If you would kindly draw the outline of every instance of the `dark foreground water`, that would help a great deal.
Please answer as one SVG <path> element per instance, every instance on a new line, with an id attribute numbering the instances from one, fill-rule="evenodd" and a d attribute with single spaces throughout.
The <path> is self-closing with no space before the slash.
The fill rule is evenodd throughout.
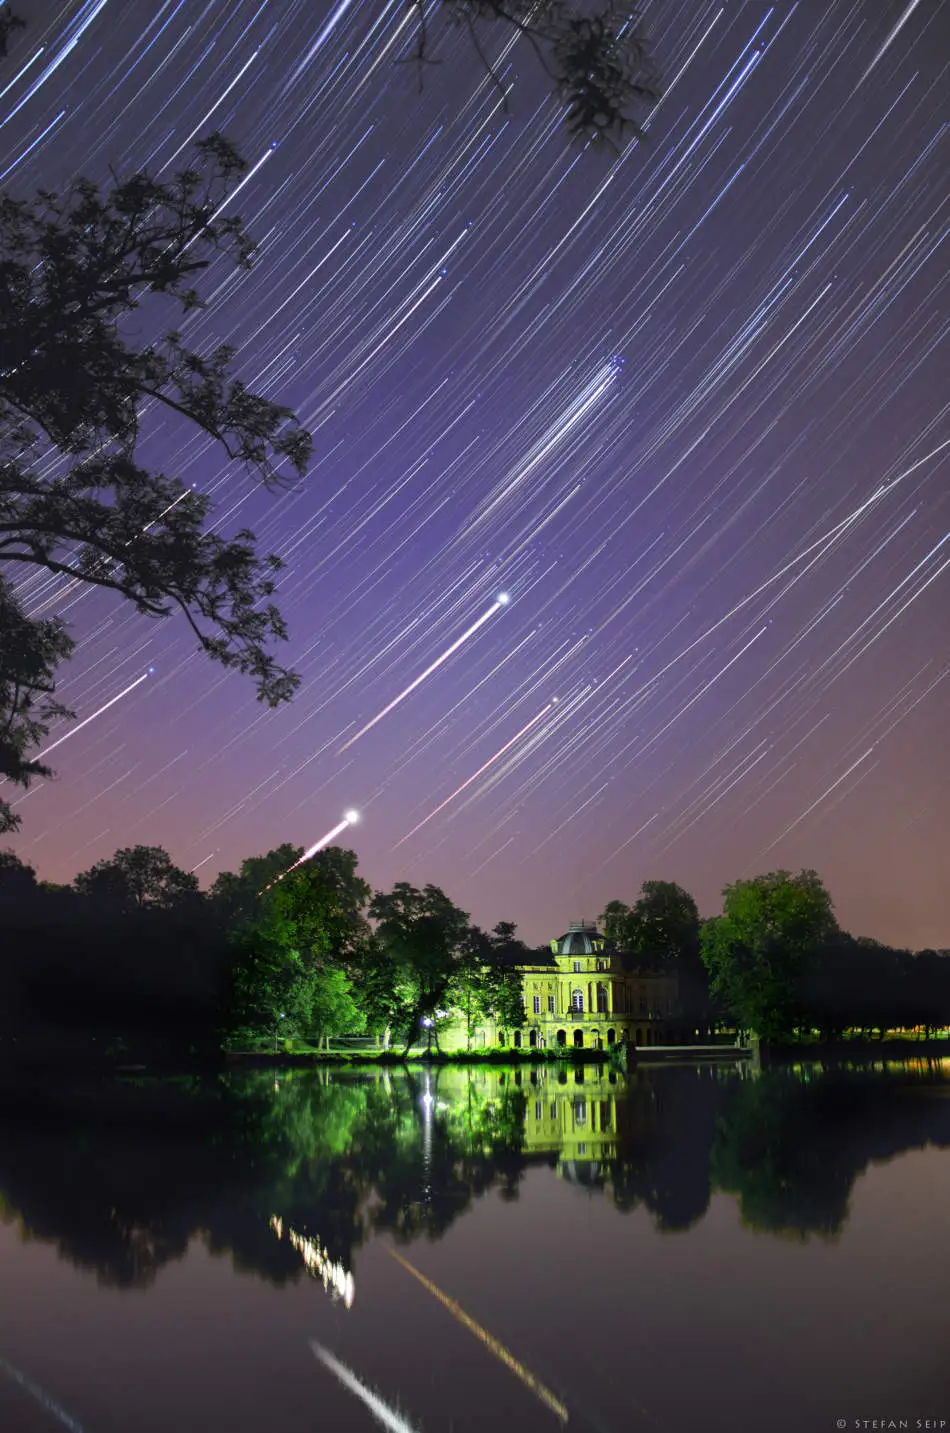
<path id="1" fill-rule="evenodd" d="M 625 1077 L 604 1069 L 449 1069 L 420 1073 L 252 1072 L 214 1080 L 150 1081 L 2 1088 L 0 1127 L 0 1429 L 100 1433 L 422 1430 L 426 1433 L 553 1433 L 557 1430 L 821 1433 L 838 1428 L 950 1428 L 950 1065 L 919 1064 L 844 1071 L 663 1067 Z"/>

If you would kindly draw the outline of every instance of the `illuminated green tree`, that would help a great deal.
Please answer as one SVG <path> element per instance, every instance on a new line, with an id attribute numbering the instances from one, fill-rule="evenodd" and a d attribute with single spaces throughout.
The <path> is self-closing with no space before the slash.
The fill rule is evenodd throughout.
<path id="1" fill-rule="evenodd" d="M 305 965 L 293 944 L 293 932 L 288 925 L 269 920 L 258 924 L 247 923 L 234 938 L 234 952 L 227 992 L 222 1033 L 227 1043 L 233 1047 L 257 1044 L 261 1039 L 274 1040 L 298 1038 L 308 1034 L 311 1023 L 318 973 Z"/>
<path id="2" fill-rule="evenodd" d="M 422 891 L 401 881 L 389 891 L 376 893 L 370 907 L 370 914 L 377 922 L 376 933 L 383 956 L 387 959 L 394 983 L 398 982 L 409 994 L 405 1016 L 407 1051 L 421 1028 L 437 1040 L 438 1011 L 447 1006 L 453 976 L 465 957 L 470 928 L 468 915 L 454 904 L 440 888 L 428 884 Z"/>
<path id="3" fill-rule="evenodd" d="M 262 909 L 279 922 L 286 922 L 293 926 L 296 946 L 306 962 L 319 965 L 330 961 L 347 967 L 354 959 L 359 948 L 370 937 L 370 927 L 364 912 L 372 895 L 370 885 L 357 875 L 357 854 L 352 851 L 331 845 L 275 882 L 261 897 Z"/>
<path id="4" fill-rule="evenodd" d="M 346 1035 L 360 1035 L 366 1030 L 367 1017 L 351 981 L 343 969 L 326 966 L 315 969 L 311 992 L 311 1000 L 306 1032 L 314 1043 L 324 1042 L 328 1048 L 331 1038 Z"/>

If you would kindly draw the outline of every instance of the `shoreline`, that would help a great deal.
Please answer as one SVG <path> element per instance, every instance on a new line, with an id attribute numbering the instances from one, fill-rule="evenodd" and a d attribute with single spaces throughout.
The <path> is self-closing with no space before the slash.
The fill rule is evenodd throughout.
<path id="1" fill-rule="evenodd" d="M 844 1041 L 783 1046 L 720 1044 L 698 1046 L 634 1047 L 620 1045 L 600 1050 L 566 1047 L 554 1050 L 512 1049 L 481 1051 L 369 1050 L 304 1052 L 226 1051 L 186 1052 L 123 1050 L 121 1054 L 45 1047 L 0 1045 L 0 1076 L 18 1076 L 212 1076 L 239 1070 L 432 1067 L 458 1066 L 489 1067 L 559 1065 L 603 1065 L 622 1071 L 640 1067 L 679 1064 L 731 1063 L 776 1068 L 798 1064 L 887 1063 L 911 1059 L 950 1060 L 950 1039 L 930 1040 Z"/>

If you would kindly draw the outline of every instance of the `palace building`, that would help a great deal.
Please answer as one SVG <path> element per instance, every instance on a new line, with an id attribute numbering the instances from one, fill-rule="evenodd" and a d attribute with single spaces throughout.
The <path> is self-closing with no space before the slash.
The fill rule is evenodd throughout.
<path id="1" fill-rule="evenodd" d="M 681 1043 L 684 1037 L 677 976 L 642 968 L 642 957 L 628 956 L 614 949 L 595 926 L 581 920 L 571 924 L 567 933 L 550 942 L 550 955 L 536 956 L 532 963 L 517 966 L 523 981 L 524 1023 L 520 1029 L 508 1031 L 489 1020 L 477 1028 L 471 1047 L 555 1048 L 564 1047 L 603 1050 L 616 1043 L 643 1046 Z M 459 1021 L 440 1033 L 440 1045 L 447 1050 L 464 1048 L 468 1039 Z"/>

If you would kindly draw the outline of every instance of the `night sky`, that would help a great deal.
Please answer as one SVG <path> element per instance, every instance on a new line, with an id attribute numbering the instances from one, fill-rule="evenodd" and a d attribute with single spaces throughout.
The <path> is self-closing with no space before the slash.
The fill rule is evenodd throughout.
<path id="1" fill-rule="evenodd" d="M 172 414 L 150 414 L 142 456 L 216 499 L 223 532 L 247 525 L 286 561 L 278 598 L 291 630 L 279 658 L 304 676 L 294 703 L 274 713 L 257 704 L 252 683 L 202 657 L 183 619 L 147 620 L 111 596 L 32 572 L 24 585 L 32 615 L 62 613 L 81 642 L 58 691 L 80 721 L 126 693 L 49 756 L 60 776 L 16 801 L 24 828 L 11 844 L 48 879 L 66 880 L 124 844 L 160 844 L 203 880 L 287 839 L 308 846 L 356 806 L 363 823 L 343 835 L 372 884 L 436 882 L 484 925 L 511 918 L 536 942 L 656 877 L 679 880 L 714 914 L 724 882 L 777 867 L 815 866 L 830 887 L 842 925 L 898 944 L 950 946 L 948 880 L 950 661 L 950 183 L 950 4 L 929 0 L 781 4 L 651 3 L 642 11 L 666 92 L 646 131 L 618 160 L 572 148 L 531 52 L 488 27 L 483 41 L 509 88 L 509 112 L 460 31 L 440 30 L 421 92 L 404 0 L 76 1 L 21 7 L 29 23 L 6 62 L 0 124 L 3 183 L 16 194 L 139 167 L 183 166 L 192 137 L 222 129 L 253 166 L 235 203 L 262 249 L 250 276 L 220 261 L 205 279 L 209 306 L 183 327 L 192 348 L 235 343 L 242 377 L 297 412 L 316 440 L 308 478 L 269 495 Z M 340 749 L 484 616 L 484 622 L 381 721 Z M 140 340 L 175 324 L 176 314 L 142 309 Z"/>

